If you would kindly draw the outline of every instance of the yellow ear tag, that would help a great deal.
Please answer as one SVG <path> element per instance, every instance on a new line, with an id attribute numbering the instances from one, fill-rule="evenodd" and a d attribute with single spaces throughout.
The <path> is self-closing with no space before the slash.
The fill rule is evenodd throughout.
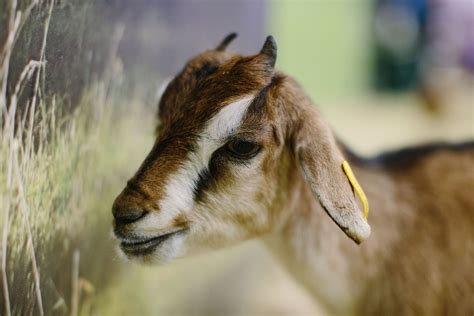
<path id="1" fill-rule="evenodd" d="M 368 215 L 369 211 L 369 205 L 368 200 L 362 188 L 358 182 L 354 174 L 353 173 L 349 164 L 345 159 L 342 163 L 342 165 L 343 169 L 349 181 L 359 197 L 363 205 L 365 219 L 367 220 Z"/>

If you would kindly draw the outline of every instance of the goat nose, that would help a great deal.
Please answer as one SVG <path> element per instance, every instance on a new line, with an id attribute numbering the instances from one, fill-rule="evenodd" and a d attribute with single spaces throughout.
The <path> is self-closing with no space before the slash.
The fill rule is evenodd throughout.
<path id="1" fill-rule="evenodd" d="M 112 212 L 115 220 L 117 224 L 127 224 L 132 223 L 138 220 L 144 216 L 146 212 L 143 210 L 139 208 L 123 208 L 115 207 L 114 205 Z"/>
<path id="2" fill-rule="evenodd" d="M 127 186 L 119 195 L 115 200 L 112 207 L 112 211 L 116 224 L 123 225 L 135 222 L 147 214 L 145 205 L 146 203 L 143 196 L 136 191 L 129 189 Z"/>

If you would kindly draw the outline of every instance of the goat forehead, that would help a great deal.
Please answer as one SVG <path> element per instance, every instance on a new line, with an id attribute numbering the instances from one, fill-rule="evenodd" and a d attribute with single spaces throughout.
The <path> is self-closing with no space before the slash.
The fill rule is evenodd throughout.
<path id="1" fill-rule="evenodd" d="M 186 122 L 176 121 L 164 136 L 162 134 L 131 181 L 142 186 L 155 196 L 161 196 L 170 178 L 177 177 L 181 173 L 179 182 L 194 182 L 193 172 L 188 174 L 187 169 L 200 171 L 207 166 L 213 152 L 221 146 L 227 137 L 238 129 L 247 110 L 254 96 L 246 95 L 221 106 L 219 111 L 205 120 L 201 117 L 195 118 L 189 115 Z"/>
<path id="2" fill-rule="evenodd" d="M 161 121 L 161 128 L 160 139 L 174 138 L 178 136 L 185 138 L 192 138 L 197 136 L 212 137 L 222 137 L 226 133 L 237 127 L 242 119 L 253 99 L 253 95 L 249 94 L 245 94 L 238 97 L 233 97 L 223 101 L 207 101 L 207 105 L 187 111 L 176 109 L 176 114 L 168 118 Z"/>
<path id="3" fill-rule="evenodd" d="M 219 140 L 226 137 L 235 131 L 240 125 L 243 117 L 252 101 L 254 97 L 253 95 L 248 95 L 240 98 L 225 106 L 215 115 L 208 121 L 202 135 L 204 137 L 209 137 L 215 140 Z"/>
<path id="4" fill-rule="evenodd" d="M 199 133 L 193 150 L 188 153 L 180 168 L 179 168 L 172 173 L 166 182 L 164 196 L 160 204 L 160 208 L 172 211 L 183 211 L 190 210 L 194 204 L 195 194 L 199 181 L 200 175 L 208 169 L 209 162 L 214 151 L 222 145 L 227 137 L 238 129 L 245 113 L 254 98 L 250 95 L 240 98 L 225 106 L 207 122 L 203 130 Z"/>
<path id="5" fill-rule="evenodd" d="M 190 134 L 187 140 L 183 139 L 182 143 L 188 143 L 187 147 L 188 151 L 183 160 L 184 164 L 183 168 L 201 169 L 206 168 L 213 152 L 224 143 L 227 138 L 238 130 L 241 125 L 244 116 L 253 99 L 253 95 L 245 95 L 225 105 L 216 113 L 203 123 L 201 128 L 196 128 L 195 132 Z"/>

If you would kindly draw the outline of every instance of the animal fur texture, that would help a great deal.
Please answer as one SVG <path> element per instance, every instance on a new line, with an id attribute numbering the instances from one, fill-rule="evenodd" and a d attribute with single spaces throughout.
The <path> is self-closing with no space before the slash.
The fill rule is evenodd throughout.
<path id="1" fill-rule="evenodd" d="M 361 159 L 335 138 L 329 126 L 299 85 L 290 77 L 274 69 L 277 51 L 274 39 L 269 36 L 259 54 L 244 57 L 225 50 L 235 36 L 231 34 L 214 49 L 208 50 L 190 60 L 179 74 L 168 84 L 160 101 L 156 142 L 148 156 L 113 205 L 114 229 L 122 251 L 129 259 L 144 263 L 167 262 L 175 258 L 229 246 L 253 238 L 259 238 L 284 262 L 288 269 L 326 308 L 329 314 L 352 315 L 473 315 L 474 306 L 474 144 L 434 145 L 382 155 L 372 159 Z M 341 165 L 344 159 L 349 161 L 371 204 L 371 211 L 367 224 Z"/>

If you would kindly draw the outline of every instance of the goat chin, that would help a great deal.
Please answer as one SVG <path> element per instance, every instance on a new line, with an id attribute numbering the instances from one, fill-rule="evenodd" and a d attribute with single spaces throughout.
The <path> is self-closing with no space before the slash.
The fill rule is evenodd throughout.
<path id="1" fill-rule="evenodd" d="M 166 264 L 185 255 L 186 251 L 186 247 L 184 244 L 186 236 L 177 234 L 163 241 L 157 245 L 153 245 L 146 249 L 140 249 L 137 251 L 132 250 L 130 251 L 125 251 L 121 246 L 117 246 L 117 254 L 123 259 L 131 261 L 136 263 L 148 265 L 161 265 Z"/>

